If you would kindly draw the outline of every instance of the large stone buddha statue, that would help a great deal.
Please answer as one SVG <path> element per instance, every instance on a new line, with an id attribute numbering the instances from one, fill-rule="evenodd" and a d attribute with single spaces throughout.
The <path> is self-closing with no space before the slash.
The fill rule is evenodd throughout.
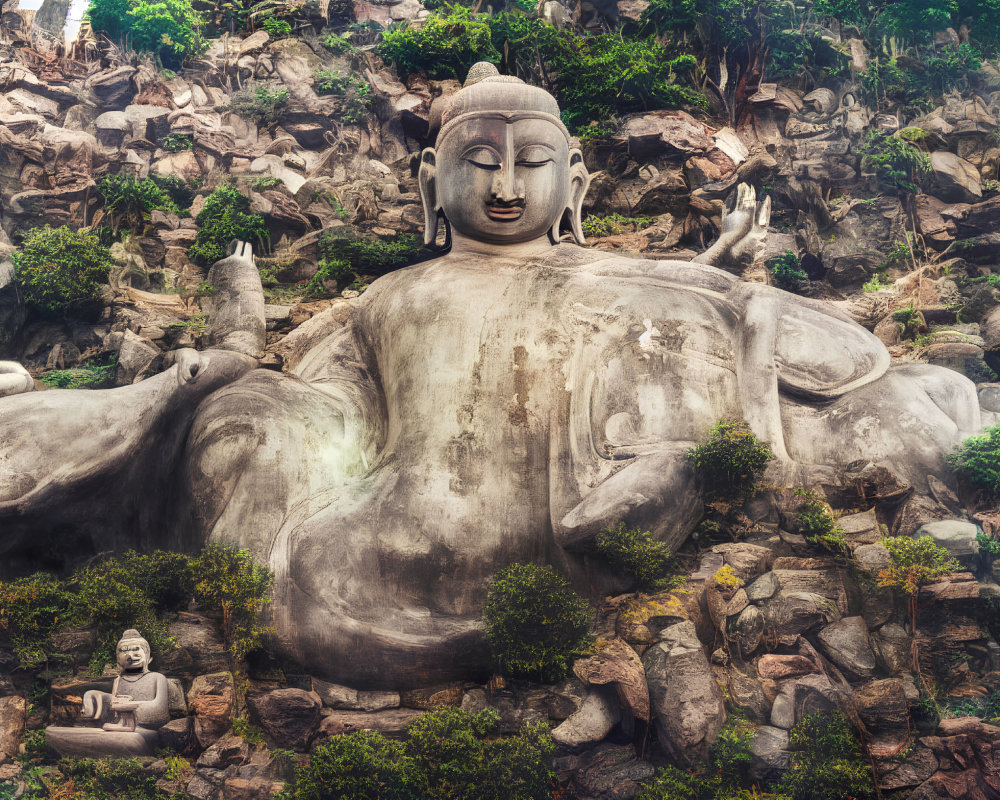
<path id="1" fill-rule="evenodd" d="M 443 257 L 383 276 L 360 297 L 312 320 L 282 373 L 252 368 L 263 344 L 263 300 L 252 259 L 242 250 L 212 267 L 219 315 L 209 325 L 212 350 L 182 352 L 170 371 L 134 386 L 100 392 L 52 391 L 0 399 L 0 522 L 8 551 L 25 550 L 29 531 L 45 530 L 84 546 L 194 546 L 212 540 L 248 547 L 275 571 L 276 643 L 290 656 L 345 683 L 400 686 L 462 676 L 487 665 L 480 632 L 481 607 L 491 574 L 513 561 L 549 561 L 595 594 L 614 585 L 590 552 L 598 532 L 621 521 L 647 529 L 674 547 L 684 542 L 703 508 L 687 452 L 719 418 L 742 418 L 773 447 L 777 478 L 806 484 L 860 458 L 887 465 L 920 488 L 930 474 L 946 474 L 943 456 L 982 424 L 973 383 L 949 370 L 914 365 L 890 367 L 888 351 L 875 337 L 828 305 L 748 282 L 714 266 L 752 250 L 765 233 L 770 209 L 741 186 L 718 242 L 694 263 L 643 259 L 584 248 L 579 216 L 589 177 L 549 94 L 479 65 L 443 115 L 435 147 L 422 152 L 419 176 L 429 241 L 443 218 L 450 232 L 450 250 Z"/>

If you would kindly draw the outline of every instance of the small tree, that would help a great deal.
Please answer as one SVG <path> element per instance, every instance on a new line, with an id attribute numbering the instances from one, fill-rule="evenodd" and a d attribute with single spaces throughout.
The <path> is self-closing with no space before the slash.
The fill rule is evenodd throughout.
<path id="1" fill-rule="evenodd" d="M 841 712 L 809 714 L 791 729 L 789 738 L 792 766 L 785 774 L 779 786 L 780 791 L 789 794 L 793 800 L 865 800 L 877 796 L 870 767 L 865 761 L 859 740 Z"/>
<path id="2" fill-rule="evenodd" d="M 720 421 L 711 429 L 706 443 L 688 451 L 687 456 L 694 464 L 703 481 L 706 491 L 711 495 L 726 498 L 732 498 L 754 493 L 756 484 L 772 455 L 769 444 L 759 441 L 746 423 Z"/>
<path id="3" fill-rule="evenodd" d="M 149 213 L 154 209 L 177 211 L 176 206 L 165 191 L 150 178 L 139 180 L 130 176 L 115 175 L 102 178 L 98 183 L 98 190 L 104 199 L 104 207 L 112 222 L 112 227 L 116 229 L 122 223 L 134 233 L 139 232 L 149 218 Z"/>
<path id="4" fill-rule="evenodd" d="M 925 536 L 914 539 L 909 537 L 900 536 L 883 538 L 883 543 L 889 552 L 889 565 L 878 572 L 878 586 L 892 588 L 907 598 L 911 623 L 912 645 L 914 669 L 920 675 L 917 643 L 917 604 L 920 588 L 960 569 L 960 565 L 945 548 L 936 545 L 931 537 Z"/>
<path id="5" fill-rule="evenodd" d="M 224 638 L 233 657 L 239 661 L 261 646 L 262 636 L 270 630 L 260 624 L 260 615 L 266 605 L 271 602 L 273 575 L 267 567 L 255 563 L 250 550 L 214 544 L 209 544 L 202 552 L 195 565 L 195 596 L 198 602 L 221 611 Z"/>
<path id="6" fill-rule="evenodd" d="M 951 454 L 948 459 L 962 478 L 975 488 L 993 497 L 1000 496 L 1000 423 L 988 429 L 981 434 L 967 438 L 955 453 Z"/>
<path id="7" fill-rule="evenodd" d="M 195 243 L 187 251 L 192 261 L 203 266 L 208 266 L 225 257 L 231 240 L 237 239 L 261 245 L 267 240 L 267 230 L 262 215 L 250 212 L 250 200 L 234 187 L 229 185 L 219 187 L 208 196 L 195 221 L 199 227 Z"/>
<path id="8" fill-rule="evenodd" d="M 592 619 L 592 612 L 586 600 L 573 592 L 567 579 L 550 567 L 533 564 L 515 564 L 498 572 L 490 585 L 484 607 L 485 633 L 500 671 L 511 675 L 557 681 L 566 675 L 572 658 L 581 653 L 592 641 L 589 631 Z"/>
<path id="9" fill-rule="evenodd" d="M 598 552 L 611 564 L 627 571 L 633 575 L 639 588 L 657 591 L 671 589 L 682 583 L 684 578 L 671 574 L 676 571 L 676 564 L 668 545 L 653 539 L 650 533 L 637 528 L 631 529 L 621 523 L 615 528 L 610 528 L 599 535 L 597 539 Z"/>
<path id="10" fill-rule="evenodd" d="M 14 282 L 18 287 L 26 305 L 47 316 L 92 316 L 102 306 L 101 285 L 106 283 L 113 263 L 109 249 L 101 244 L 97 236 L 85 231 L 75 231 L 65 226 L 54 228 L 47 226 L 32 229 L 25 237 L 20 252 L 12 254 L 14 269 Z"/>

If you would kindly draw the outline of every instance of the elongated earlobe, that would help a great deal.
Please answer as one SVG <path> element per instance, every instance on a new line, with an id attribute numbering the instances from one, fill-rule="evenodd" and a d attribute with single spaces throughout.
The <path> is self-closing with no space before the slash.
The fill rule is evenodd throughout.
<path id="1" fill-rule="evenodd" d="M 435 242 L 438 226 L 439 207 L 436 196 L 436 152 L 432 147 L 422 150 L 418 175 L 418 183 L 422 201 L 424 218 L 424 246 L 432 246 Z"/>
<path id="2" fill-rule="evenodd" d="M 568 206 L 571 230 L 575 241 L 581 245 L 585 244 L 585 239 L 582 227 L 582 206 L 590 184 L 591 178 L 585 165 L 581 150 L 574 148 L 569 152 L 570 172 L 570 197 Z"/>

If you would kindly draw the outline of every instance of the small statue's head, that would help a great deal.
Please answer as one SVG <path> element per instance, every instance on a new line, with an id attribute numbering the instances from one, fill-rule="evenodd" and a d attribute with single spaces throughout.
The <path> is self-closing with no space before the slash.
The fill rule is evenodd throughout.
<path id="1" fill-rule="evenodd" d="M 134 629 L 128 629 L 123 634 L 116 647 L 116 659 L 120 672 L 147 672 L 151 661 L 149 643 Z"/>
<path id="2" fill-rule="evenodd" d="M 563 223 L 567 221 L 574 238 L 582 244 L 581 207 L 590 180 L 580 150 L 571 147 L 569 133 L 560 118 L 557 103 L 550 94 L 513 77 L 499 75 L 495 65 L 484 62 L 472 66 L 463 88 L 453 96 L 441 119 L 441 125 L 434 148 L 426 148 L 421 155 L 419 179 L 425 217 L 425 243 L 433 243 L 440 213 L 454 230 L 472 239 L 500 244 L 528 242 L 548 234 L 558 242 Z"/>

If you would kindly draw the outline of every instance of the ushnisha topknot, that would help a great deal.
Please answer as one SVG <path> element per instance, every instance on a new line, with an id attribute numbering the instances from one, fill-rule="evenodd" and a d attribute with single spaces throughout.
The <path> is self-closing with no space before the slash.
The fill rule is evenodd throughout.
<path id="1" fill-rule="evenodd" d="M 438 142 L 458 126 L 463 119 L 470 115 L 489 113 L 505 114 L 518 113 L 546 119 L 556 125 L 569 142 L 570 134 L 560 118 L 558 104 L 551 94 L 540 88 L 529 85 L 517 77 L 500 75 L 495 65 L 489 62 L 478 62 L 471 67 L 462 89 L 455 94 L 441 116 L 441 128 L 436 137 Z"/>

